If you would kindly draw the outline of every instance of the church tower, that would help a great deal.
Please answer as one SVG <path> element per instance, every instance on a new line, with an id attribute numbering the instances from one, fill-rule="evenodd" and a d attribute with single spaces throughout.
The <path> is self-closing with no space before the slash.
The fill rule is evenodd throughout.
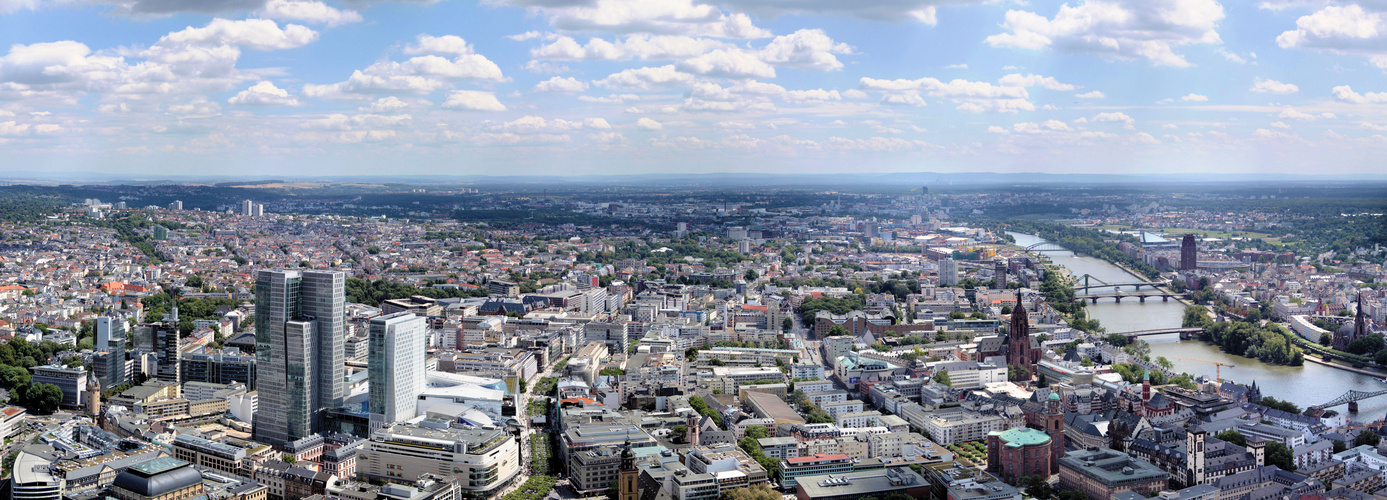
<path id="1" fill-rule="evenodd" d="M 638 496 L 637 485 L 637 481 L 638 471 L 635 464 L 635 453 L 631 447 L 631 443 L 628 440 L 624 445 L 621 454 L 620 467 L 618 473 L 618 500 L 637 500 Z"/>
<path id="2" fill-rule="evenodd" d="M 698 446 L 701 445 L 700 438 L 700 417 L 697 415 L 686 418 L 686 442 L 694 446 Z"/>
<path id="3" fill-rule="evenodd" d="M 1056 392 L 1052 391 L 1048 397 L 1045 409 L 1046 432 L 1051 437 L 1051 474 L 1058 474 L 1060 461 L 1065 452 L 1064 415 L 1060 395 Z"/>
<path id="4" fill-rule="evenodd" d="M 1205 479 L 1205 448 L 1207 433 L 1202 427 L 1196 426 L 1187 433 L 1187 443 L 1186 478 L 1185 487 L 1204 484 Z"/>
<path id="5" fill-rule="evenodd" d="M 1038 352 L 1033 353 L 1031 348 L 1030 325 L 1020 290 L 1017 290 L 1016 303 L 1012 310 L 1007 343 L 1007 365 L 1026 369 L 1032 373 L 1036 373 L 1035 365 Z"/>
<path id="6" fill-rule="evenodd" d="M 101 413 L 102 399 L 101 401 L 102 389 L 99 381 L 99 377 L 93 376 L 88 378 L 88 383 L 85 388 L 87 401 L 87 408 L 89 413 L 94 416 L 99 416 Z"/>
<path id="7" fill-rule="evenodd" d="M 1356 313 L 1354 327 L 1354 335 L 1353 339 L 1363 338 L 1368 335 L 1367 319 L 1363 309 L 1363 297 L 1360 292 L 1357 296 Z"/>

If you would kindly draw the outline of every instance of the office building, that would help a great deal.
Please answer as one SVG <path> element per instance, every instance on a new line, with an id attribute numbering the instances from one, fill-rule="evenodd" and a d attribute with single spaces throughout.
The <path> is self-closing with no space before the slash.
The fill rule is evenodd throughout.
<path id="1" fill-rule="evenodd" d="M 796 490 L 799 478 L 851 472 L 855 469 L 851 456 L 844 454 L 831 454 L 819 453 L 812 456 L 792 457 L 782 459 L 779 467 L 782 480 L 780 489 L 789 490 Z"/>
<path id="2" fill-rule="evenodd" d="M 344 366 L 345 275 L 341 272 L 323 271 L 260 270 L 256 278 L 256 361 L 259 407 L 254 418 L 254 435 L 256 440 L 274 446 L 281 446 L 322 430 L 322 411 L 341 406 L 345 395 Z"/>
<path id="3" fill-rule="evenodd" d="M 87 372 L 83 367 L 71 368 L 59 365 L 31 366 L 31 384 L 36 385 L 41 383 L 55 385 L 62 391 L 63 397 L 60 406 L 66 409 L 85 409 L 86 402 Z"/>
<path id="4" fill-rule="evenodd" d="M 137 326 L 135 332 L 137 343 L 142 349 L 147 349 L 154 354 L 157 360 L 157 367 L 154 371 L 147 370 L 151 375 L 160 380 L 176 383 L 180 383 L 182 348 L 182 335 L 179 328 L 178 315 L 178 310 L 176 306 L 162 320 Z"/>
<path id="5" fill-rule="evenodd" d="M 1064 489 L 1072 489 L 1084 492 L 1090 500 L 1107 500 L 1119 493 L 1129 491 L 1145 496 L 1150 496 L 1166 489 L 1169 474 L 1154 465 L 1121 452 L 1105 449 L 1069 451 L 1060 461 L 1060 486 Z"/>
<path id="6" fill-rule="evenodd" d="M 110 489 L 111 496 L 121 500 L 168 500 L 201 498 L 205 490 L 202 474 L 188 462 L 168 457 L 161 457 L 149 461 L 133 465 L 116 475 Z"/>
<path id="7" fill-rule="evenodd" d="M 394 482 L 413 481 L 426 474 L 437 474 L 441 471 L 448 471 L 447 475 L 462 478 L 461 489 L 471 494 L 492 490 L 514 478 L 521 470 L 519 447 L 516 440 L 503 430 L 451 428 L 447 421 L 427 420 L 417 425 L 396 425 L 376 430 L 358 452 L 358 472 L 369 478 Z"/>
<path id="8" fill-rule="evenodd" d="M 216 384 L 229 384 L 237 382 L 245 384 L 252 391 L 256 386 L 256 377 L 255 358 L 251 355 L 239 353 L 236 349 L 222 350 L 197 352 L 184 356 L 181 360 L 181 377 L 183 382 L 202 382 Z"/>
<path id="9" fill-rule="evenodd" d="M 122 350 L 128 334 L 128 324 L 124 321 L 120 319 L 107 316 L 102 316 L 97 318 L 95 323 L 96 341 L 94 347 L 97 352 L 106 352 L 114 350 Z M 115 343 L 121 344 L 117 347 Z"/>
<path id="10" fill-rule="evenodd" d="M 944 258 L 939 263 L 939 284 L 943 286 L 952 286 L 958 284 L 958 263 L 951 258 Z"/>
<path id="11" fill-rule="evenodd" d="M 1007 287 L 1007 261 L 998 259 L 994 263 L 994 289 L 1001 290 L 1005 290 Z"/>
<path id="12" fill-rule="evenodd" d="M 380 305 L 382 313 L 387 315 L 399 312 L 405 312 L 412 313 L 418 316 L 427 317 L 438 317 L 443 316 L 443 306 L 439 304 L 437 300 L 429 297 L 415 295 L 408 298 L 384 300 Z"/>
<path id="13" fill-rule="evenodd" d="M 927 498 L 930 494 L 930 485 L 923 477 L 906 467 L 894 467 L 882 469 L 873 469 L 837 474 L 801 477 L 797 482 L 796 494 L 797 500 L 857 500 L 865 498 L 882 498 L 897 495 L 903 495 L 913 498 Z"/>
<path id="14" fill-rule="evenodd" d="M 1181 251 L 1180 270 L 1185 271 L 1192 271 L 1198 269 L 1197 254 L 1197 246 L 1194 234 L 1185 234 L 1181 241 Z"/>
<path id="15" fill-rule="evenodd" d="M 370 347 L 368 359 L 369 395 L 369 409 L 372 428 L 378 428 L 386 424 L 407 420 L 415 417 L 418 397 L 425 387 L 425 356 L 427 327 L 425 318 L 405 311 L 372 318 L 368 326 Z"/>

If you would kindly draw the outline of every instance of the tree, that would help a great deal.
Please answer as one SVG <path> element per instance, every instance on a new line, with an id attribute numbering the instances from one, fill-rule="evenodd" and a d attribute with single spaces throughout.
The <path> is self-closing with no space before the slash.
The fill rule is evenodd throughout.
<path id="1" fill-rule="evenodd" d="M 1295 465 L 1292 451 L 1289 447 L 1282 443 L 1277 441 L 1267 441 L 1265 445 L 1265 461 L 1266 465 L 1273 465 L 1287 471 L 1295 471 L 1297 467 Z"/>
<path id="2" fill-rule="evenodd" d="M 1214 437 L 1223 441 L 1235 444 L 1239 446 L 1246 447 L 1247 443 L 1246 438 L 1239 432 L 1235 430 L 1229 430 L 1216 434 Z"/>
<path id="3" fill-rule="evenodd" d="M 195 288 L 200 288 L 203 286 L 204 282 L 203 278 L 199 275 L 195 274 L 186 279 L 185 285 L 188 287 Z"/>
<path id="4" fill-rule="evenodd" d="M 940 370 L 932 379 L 936 382 L 946 386 L 952 387 L 952 383 L 949 376 L 948 372 Z"/>
<path id="5" fill-rule="evenodd" d="M 1339 453 L 1347 450 L 1347 445 L 1343 441 L 1337 440 L 1333 440 L 1333 453 Z"/>
<path id="6" fill-rule="evenodd" d="M 1018 481 L 1017 485 L 1023 487 L 1027 496 L 1037 499 L 1049 499 L 1053 497 L 1055 493 L 1053 489 L 1048 482 L 1037 476 L 1025 476 Z"/>
<path id="7" fill-rule="evenodd" d="M 1332 338 L 1331 334 L 1327 333 L 1323 333 L 1320 337 L 1318 343 L 1323 346 L 1330 346 L 1332 343 Z"/>
<path id="8" fill-rule="evenodd" d="M 1279 401 L 1273 397 L 1267 396 L 1261 398 L 1257 403 L 1270 408 L 1272 408 L 1284 411 L 1288 413 L 1297 414 L 1301 413 L 1301 409 L 1293 403 L 1288 401 Z"/>
<path id="9" fill-rule="evenodd" d="M 847 336 L 851 335 L 850 331 L 841 325 L 833 325 L 829 330 L 827 336 Z"/>
<path id="10" fill-rule="evenodd" d="M 1012 312 L 1012 307 L 1009 305 L 1003 305 L 1000 311 L 1002 315 L 1010 315 Z"/>
<path id="11" fill-rule="evenodd" d="M 763 439 L 769 437 L 766 430 L 764 426 L 749 426 L 745 432 L 745 437 L 750 437 L 754 439 Z"/>
<path id="12" fill-rule="evenodd" d="M 1371 355 L 1387 347 L 1382 336 L 1374 335 L 1370 335 L 1356 339 L 1347 347 L 1347 351 L 1354 354 L 1365 355 Z"/>
<path id="13" fill-rule="evenodd" d="M 1365 445 L 1376 447 L 1379 443 L 1381 439 L 1380 436 L 1371 430 L 1362 430 L 1354 439 L 1353 443 L 1354 447 Z"/>
<path id="14" fill-rule="evenodd" d="M 1114 346 L 1119 347 L 1123 347 L 1127 346 L 1130 342 L 1130 338 L 1120 333 L 1112 333 L 1107 336 L 1108 343 Z"/>
<path id="15" fill-rule="evenodd" d="M 57 410 L 63 399 L 64 395 L 62 389 L 55 385 L 43 383 L 30 385 L 27 390 L 23 391 L 23 398 L 28 408 L 39 414 L 49 414 Z"/>
<path id="16" fill-rule="evenodd" d="M 758 279 L 760 275 L 754 270 L 747 270 L 744 276 L 745 280 L 750 283 Z"/>
<path id="17" fill-rule="evenodd" d="M 727 489 L 722 491 L 720 496 L 720 500 L 782 500 L 783 496 L 780 493 L 773 490 L 765 483 L 759 483 L 749 487 Z"/>
<path id="18" fill-rule="evenodd" d="M 793 329 L 794 322 L 792 318 L 787 317 L 782 320 L 782 330 L 787 332 Z"/>
<path id="19" fill-rule="evenodd" d="M 1156 364 L 1167 370 L 1173 369 L 1173 364 L 1170 360 L 1163 356 L 1158 356 L 1155 360 Z"/>
<path id="20" fill-rule="evenodd" d="M 687 434 L 687 426 L 683 425 L 677 425 L 671 430 L 670 439 L 675 442 L 684 443 L 686 442 Z"/>

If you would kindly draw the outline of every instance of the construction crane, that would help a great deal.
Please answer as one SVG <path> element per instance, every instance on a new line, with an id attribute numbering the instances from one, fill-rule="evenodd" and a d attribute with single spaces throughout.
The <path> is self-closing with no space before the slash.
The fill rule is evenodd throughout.
<path id="1" fill-rule="evenodd" d="M 1236 365 L 1212 361 L 1184 358 L 1172 358 L 1174 359 L 1198 363 L 1216 365 L 1216 379 L 1221 382 L 1221 368 L 1224 367 L 1234 368 Z"/>

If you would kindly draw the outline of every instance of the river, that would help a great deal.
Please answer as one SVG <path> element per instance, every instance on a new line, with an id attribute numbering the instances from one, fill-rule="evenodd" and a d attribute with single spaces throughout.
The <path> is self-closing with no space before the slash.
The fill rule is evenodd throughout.
<path id="1" fill-rule="evenodd" d="M 1141 338 L 1151 345 L 1151 357 L 1164 356 L 1173 363 L 1175 371 L 1214 378 L 1217 366 L 1188 360 L 1212 361 L 1234 365 L 1221 368 L 1221 377 L 1245 384 L 1256 383 L 1264 395 L 1293 402 L 1302 408 L 1326 402 L 1350 390 L 1373 391 L 1384 389 L 1384 383 L 1373 377 L 1308 362 L 1302 367 L 1277 366 L 1223 352 L 1218 347 L 1196 340 L 1181 341 L 1176 334 Z M 1177 327 L 1181 327 L 1184 305 L 1176 301 L 1166 302 L 1150 299 L 1144 303 L 1130 299 L 1121 303 L 1106 299 L 1088 306 L 1090 316 L 1095 319 L 1110 333 Z M 1145 281 L 1099 258 L 1075 255 L 1071 252 L 1044 252 L 1045 256 L 1058 265 L 1065 267 L 1076 277 L 1087 274 L 1105 282 Z M 1359 413 L 1348 415 L 1353 420 L 1375 420 L 1387 413 L 1387 396 L 1361 401 Z M 1024 247 L 1045 241 L 1033 235 L 1010 233 L 1018 245 Z M 1334 408 L 1342 413 L 1347 411 L 1346 405 Z"/>

